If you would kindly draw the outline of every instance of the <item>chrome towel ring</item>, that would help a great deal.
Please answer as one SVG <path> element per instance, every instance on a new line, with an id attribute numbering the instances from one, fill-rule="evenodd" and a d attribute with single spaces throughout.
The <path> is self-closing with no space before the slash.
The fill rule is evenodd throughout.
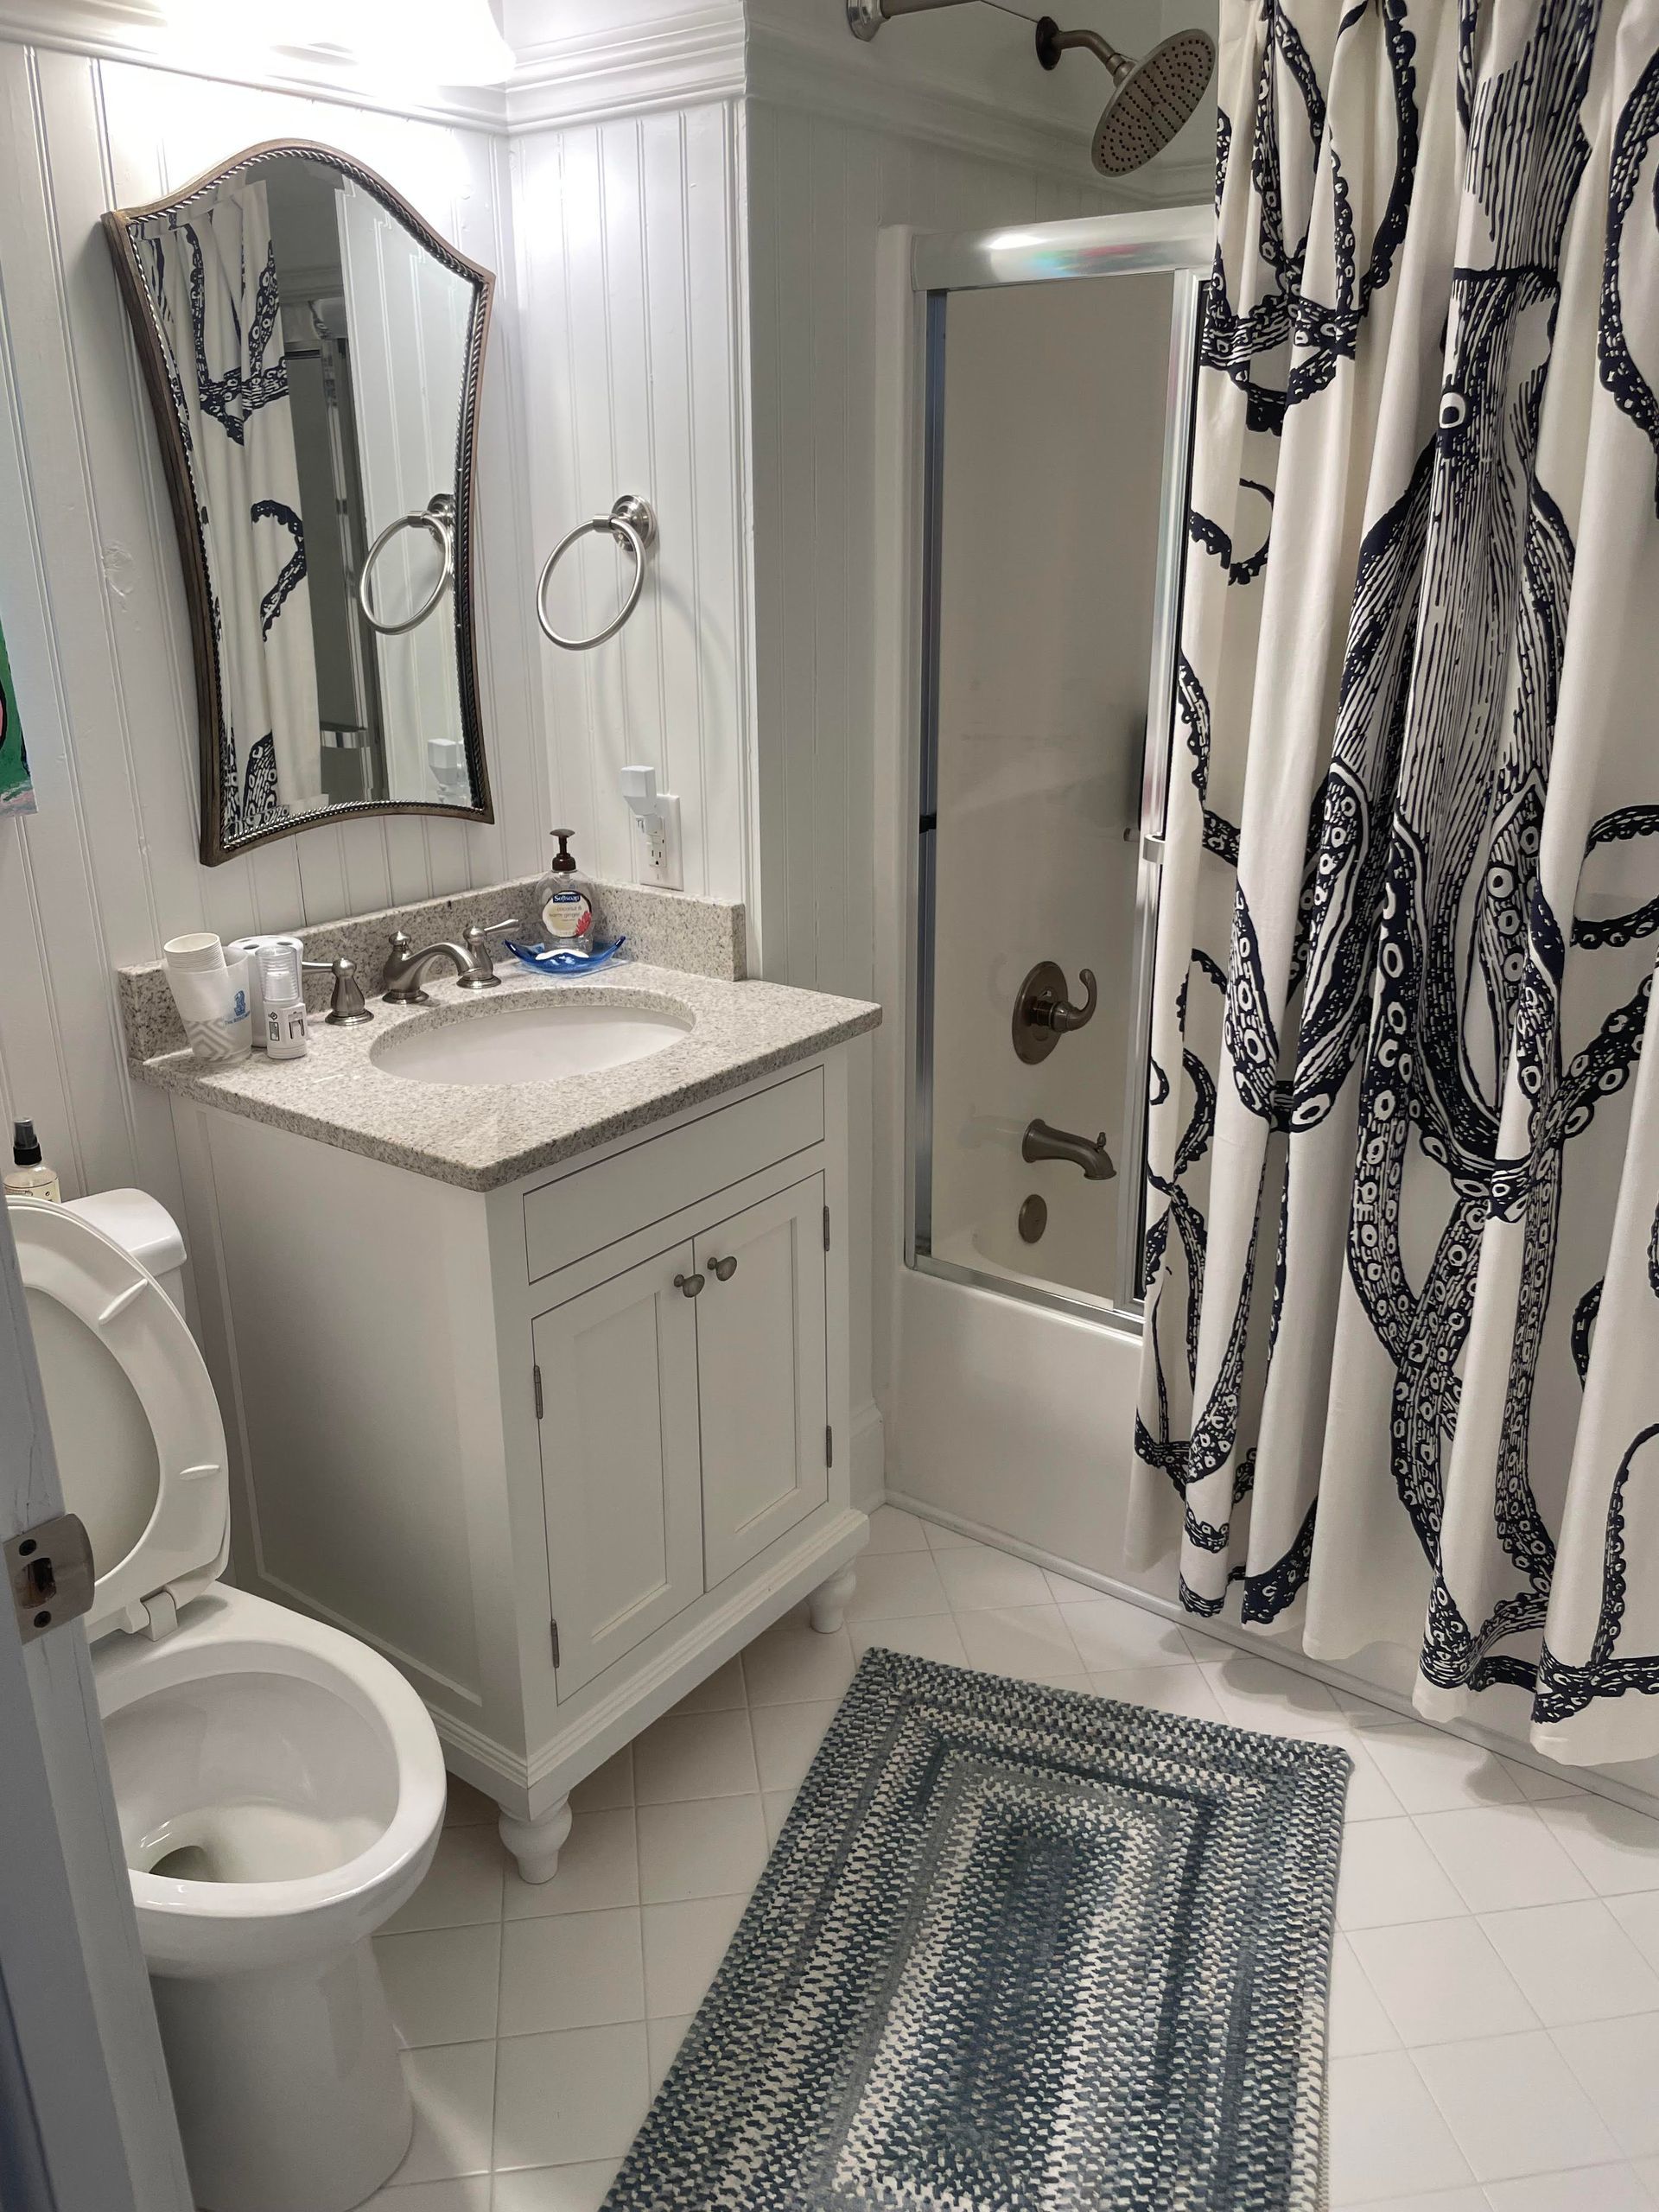
<path id="1" fill-rule="evenodd" d="M 359 576 L 358 599 L 364 617 L 376 632 L 385 635 L 400 635 L 414 628 L 431 613 L 453 581 L 454 571 L 454 531 L 455 502 L 452 494 L 442 492 L 434 494 L 424 511 L 411 512 L 392 520 L 372 541 Z M 419 607 L 404 621 L 385 621 L 376 614 L 370 596 L 370 575 L 375 560 L 391 537 L 404 528 L 419 528 L 429 531 L 437 543 L 442 556 L 441 572 L 435 586 Z"/>
<path id="2" fill-rule="evenodd" d="M 638 602 L 643 584 L 646 551 L 657 537 L 657 520 L 648 503 L 633 494 L 619 498 L 607 516 L 598 516 L 576 526 L 552 550 L 542 570 L 537 588 L 536 610 L 541 630 L 550 642 L 569 651 L 588 651 L 613 636 L 627 620 Z M 545 608 L 545 593 L 556 565 L 567 550 L 586 534 L 607 532 L 633 557 L 633 575 L 620 610 L 613 620 L 593 636 L 580 639 L 563 636 L 553 628 Z"/>

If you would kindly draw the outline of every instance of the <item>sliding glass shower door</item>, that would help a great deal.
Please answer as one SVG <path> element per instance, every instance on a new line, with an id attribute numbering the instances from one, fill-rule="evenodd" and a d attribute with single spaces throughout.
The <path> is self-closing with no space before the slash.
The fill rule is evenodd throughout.
<path id="1" fill-rule="evenodd" d="M 1156 216 L 1069 226 L 1065 266 L 1044 256 L 1040 234 L 918 250 L 918 283 L 927 294 L 925 630 L 916 883 L 918 897 L 911 1258 L 917 1266 L 1133 1325 L 1140 1309 L 1147 1013 L 1159 871 L 1200 266 L 1208 257 L 1208 211 Z"/>

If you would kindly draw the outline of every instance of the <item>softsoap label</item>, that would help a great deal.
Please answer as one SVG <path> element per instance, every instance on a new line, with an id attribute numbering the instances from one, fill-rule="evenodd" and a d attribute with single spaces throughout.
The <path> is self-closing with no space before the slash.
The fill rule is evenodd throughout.
<path id="1" fill-rule="evenodd" d="M 569 941 L 583 934 L 591 927 L 591 905 L 585 894 L 576 890 L 554 892 L 543 908 L 543 925 L 549 937 Z"/>

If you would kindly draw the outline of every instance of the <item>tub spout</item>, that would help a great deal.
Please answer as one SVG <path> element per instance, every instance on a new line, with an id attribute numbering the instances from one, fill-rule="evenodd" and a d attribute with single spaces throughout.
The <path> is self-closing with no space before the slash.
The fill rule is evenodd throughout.
<path id="1" fill-rule="evenodd" d="M 1079 1166 L 1088 1180 L 1105 1180 L 1116 1176 L 1116 1167 L 1108 1152 L 1104 1131 L 1095 1141 L 1054 1127 L 1038 1117 L 1028 1124 L 1022 1141 L 1021 1157 L 1027 1163 L 1050 1160 L 1066 1160 Z"/>

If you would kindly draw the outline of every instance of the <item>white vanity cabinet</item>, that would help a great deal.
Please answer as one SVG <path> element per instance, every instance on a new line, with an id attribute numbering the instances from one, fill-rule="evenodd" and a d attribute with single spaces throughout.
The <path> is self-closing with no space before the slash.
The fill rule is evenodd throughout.
<path id="1" fill-rule="evenodd" d="M 849 1499 L 845 1048 L 838 1048 L 540 1173 L 477 1193 L 188 1099 L 176 1098 L 202 1333 L 238 1458 L 232 1572 L 237 1582 L 334 1621 L 385 1651 L 426 1697 L 453 1769 L 499 1799 L 505 1837 L 530 1879 L 550 1876 L 569 1824 L 569 1789 L 799 1599 L 810 1594 L 820 1625 L 838 1624 L 868 1523 Z"/>
<path id="2" fill-rule="evenodd" d="M 558 1687 L 562 1699 L 584 1687 L 658 1627 L 721 1585 L 827 1501 L 832 1444 L 828 1420 L 824 1176 L 818 1171 L 641 1257 L 612 1246 L 571 1268 L 560 1303 L 533 1320 L 531 1336 L 541 1412 L 540 1445 Z M 701 1211 L 728 1205 L 725 1193 Z"/>

